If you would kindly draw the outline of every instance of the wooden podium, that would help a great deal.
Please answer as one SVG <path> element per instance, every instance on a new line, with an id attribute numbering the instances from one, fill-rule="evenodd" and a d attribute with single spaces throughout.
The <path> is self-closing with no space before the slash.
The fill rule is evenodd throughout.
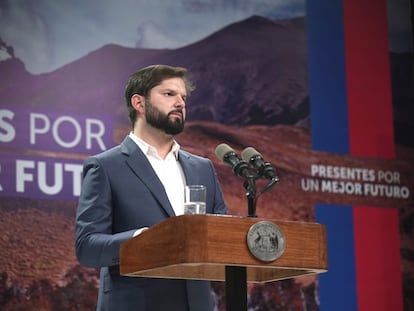
<path id="1" fill-rule="evenodd" d="M 327 271 L 327 255 L 325 226 L 320 224 L 303 222 L 297 222 L 273 220 L 249 217 L 241 217 L 222 215 L 182 215 L 175 217 L 169 218 L 145 231 L 139 235 L 123 243 L 120 250 L 120 273 L 127 276 L 224 281 L 226 282 L 226 292 L 227 310 L 235 310 L 240 311 L 244 309 L 246 297 L 240 296 L 241 292 L 247 297 L 247 287 L 246 282 L 266 282 L 291 278 L 304 275 L 321 273 Z M 285 247 L 281 256 L 275 260 L 270 262 L 260 260 L 253 256 L 247 245 L 247 235 L 250 228 L 259 221 L 269 221 L 277 225 L 283 233 L 285 238 Z"/>

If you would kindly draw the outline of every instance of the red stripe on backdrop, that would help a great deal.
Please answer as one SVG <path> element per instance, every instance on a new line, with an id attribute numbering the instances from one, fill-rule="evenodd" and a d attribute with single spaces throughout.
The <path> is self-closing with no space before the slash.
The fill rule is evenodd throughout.
<path id="1" fill-rule="evenodd" d="M 389 158 L 395 157 L 390 71 L 387 21 L 386 0 L 344 0 L 344 12 L 345 46 L 347 81 L 348 111 L 350 120 L 349 134 L 350 138 L 350 154 L 355 155 Z"/>
<path id="2" fill-rule="evenodd" d="M 348 105 L 350 154 L 354 156 L 363 156 L 393 159 L 395 155 L 389 57 L 386 0 L 344 0 L 344 18 L 346 73 Z M 359 207 L 354 207 L 354 220 L 355 250 L 358 311 L 375 311 L 403 310 L 398 209 L 389 208 Z"/>
<path id="3" fill-rule="evenodd" d="M 353 208 L 355 246 L 357 291 L 357 302 L 359 311 L 370 311 L 374 310 L 379 311 L 403 311 L 403 306 L 401 272 L 400 268 L 401 264 L 400 251 L 399 226 L 398 209 L 392 208 L 386 208 L 364 207 L 358 206 Z"/>

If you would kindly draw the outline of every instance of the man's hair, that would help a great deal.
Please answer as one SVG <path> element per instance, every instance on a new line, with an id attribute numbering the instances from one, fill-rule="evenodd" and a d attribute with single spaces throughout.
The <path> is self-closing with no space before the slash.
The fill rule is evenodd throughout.
<path id="1" fill-rule="evenodd" d="M 188 76 L 187 69 L 180 67 L 174 67 L 166 65 L 156 64 L 158 65 L 152 65 L 141 69 L 130 76 L 125 89 L 125 99 L 131 124 L 134 126 L 136 118 L 136 112 L 131 103 L 131 99 L 134 94 L 138 94 L 146 98 L 148 98 L 151 89 L 156 86 L 162 83 L 163 80 L 177 77 L 183 79 L 188 96 L 194 89 L 194 87 Z"/>

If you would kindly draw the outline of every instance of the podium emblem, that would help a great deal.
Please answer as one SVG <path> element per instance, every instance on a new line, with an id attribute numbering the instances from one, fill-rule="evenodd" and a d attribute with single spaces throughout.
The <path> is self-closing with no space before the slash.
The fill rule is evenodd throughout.
<path id="1" fill-rule="evenodd" d="M 283 233 L 277 225 L 269 221 L 259 221 L 251 226 L 247 234 L 247 243 L 249 250 L 253 256 L 262 261 L 269 262 L 273 261 L 279 258 L 283 253 L 285 249 L 285 238 Z"/>

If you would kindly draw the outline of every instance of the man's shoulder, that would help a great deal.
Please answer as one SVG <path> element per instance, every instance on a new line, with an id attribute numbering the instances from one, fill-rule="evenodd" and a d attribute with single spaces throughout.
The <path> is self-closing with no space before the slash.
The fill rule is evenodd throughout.
<path id="1" fill-rule="evenodd" d="M 130 142 L 129 143 L 127 138 L 121 143 L 119 144 L 101 152 L 97 154 L 89 156 L 88 158 L 91 159 L 96 159 L 102 161 L 107 161 L 105 160 L 116 158 L 123 154 L 128 154 L 132 152 L 131 148 L 131 144 L 127 144 L 132 142 L 133 145 L 132 139 L 131 141 L 129 138 Z"/>
<path id="2" fill-rule="evenodd" d="M 199 155 L 197 155 L 188 151 L 181 149 L 180 148 L 179 155 L 179 156 L 184 158 L 185 159 L 190 159 L 195 161 L 204 162 L 211 162 L 209 161 L 211 160 L 206 157 Z"/>

